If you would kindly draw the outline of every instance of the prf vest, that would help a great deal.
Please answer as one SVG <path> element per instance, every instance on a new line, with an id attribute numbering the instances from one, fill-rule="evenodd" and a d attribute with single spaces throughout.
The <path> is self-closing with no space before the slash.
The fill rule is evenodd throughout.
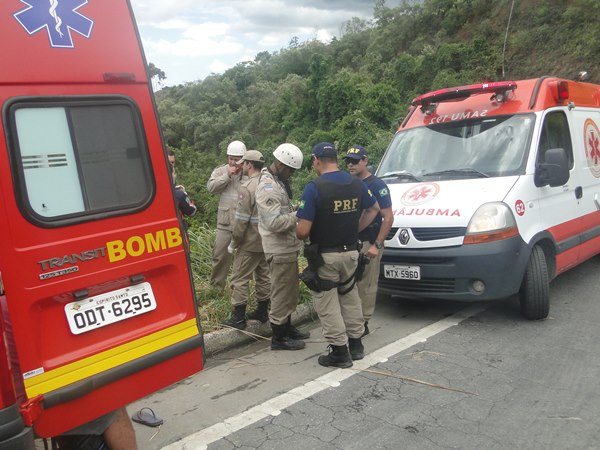
<path id="1" fill-rule="evenodd" d="M 356 244 L 358 240 L 358 224 L 362 209 L 362 196 L 364 188 L 361 180 L 353 177 L 346 183 L 338 183 L 320 177 L 314 180 L 318 193 L 318 202 L 316 206 L 316 213 L 310 234 L 310 240 L 312 244 L 318 244 L 322 248 Z"/>

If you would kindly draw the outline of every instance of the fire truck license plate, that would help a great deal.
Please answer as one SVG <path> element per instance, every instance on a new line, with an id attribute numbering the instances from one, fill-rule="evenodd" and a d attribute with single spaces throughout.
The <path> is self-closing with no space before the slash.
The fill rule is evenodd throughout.
<path id="1" fill-rule="evenodd" d="M 76 335 L 87 332 L 152 311 L 156 308 L 156 301 L 150 283 L 143 283 L 74 302 L 65 305 L 65 312 L 71 332 Z"/>
<path id="2" fill-rule="evenodd" d="M 395 279 L 416 280 L 420 280 L 420 266 L 388 265 L 384 265 L 384 274 L 385 278 Z"/>

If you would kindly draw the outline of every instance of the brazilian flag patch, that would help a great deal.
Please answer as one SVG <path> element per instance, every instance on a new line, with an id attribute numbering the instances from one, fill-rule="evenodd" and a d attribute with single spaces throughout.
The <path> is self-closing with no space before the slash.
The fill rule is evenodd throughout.
<path id="1" fill-rule="evenodd" d="M 303 200 L 301 200 L 299 205 L 299 209 L 304 209 L 305 205 L 305 201 Z"/>
<path id="2" fill-rule="evenodd" d="M 379 195 L 382 197 L 385 196 L 389 194 L 389 192 L 387 188 L 383 188 L 379 191 Z"/>

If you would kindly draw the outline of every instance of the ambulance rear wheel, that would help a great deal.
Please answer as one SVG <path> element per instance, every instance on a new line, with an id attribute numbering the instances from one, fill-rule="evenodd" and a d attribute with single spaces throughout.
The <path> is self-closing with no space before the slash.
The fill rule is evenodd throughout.
<path id="1" fill-rule="evenodd" d="M 549 284 L 548 269 L 545 254 L 543 250 L 540 246 L 535 246 L 532 251 L 520 290 L 520 300 L 521 310 L 524 316 L 530 320 L 538 320 L 546 318 L 549 313 Z"/>

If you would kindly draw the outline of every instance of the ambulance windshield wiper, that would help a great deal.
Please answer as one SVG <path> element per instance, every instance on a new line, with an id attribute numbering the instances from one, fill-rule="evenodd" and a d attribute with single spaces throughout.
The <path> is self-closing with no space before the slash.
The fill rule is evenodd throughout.
<path id="1" fill-rule="evenodd" d="M 419 182 L 422 181 L 420 178 L 409 172 L 405 171 L 397 171 L 393 172 L 389 172 L 379 176 L 382 179 L 389 179 L 393 178 L 398 179 L 406 179 L 415 181 Z"/>
<path id="2" fill-rule="evenodd" d="M 480 178 L 489 178 L 490 175 L 471 168 L 465 168 L 461 169 L 452 169 L 434 172 L 424 174 L 423 177 L 429 176 L 442 175 L 475 175 Z"/>

